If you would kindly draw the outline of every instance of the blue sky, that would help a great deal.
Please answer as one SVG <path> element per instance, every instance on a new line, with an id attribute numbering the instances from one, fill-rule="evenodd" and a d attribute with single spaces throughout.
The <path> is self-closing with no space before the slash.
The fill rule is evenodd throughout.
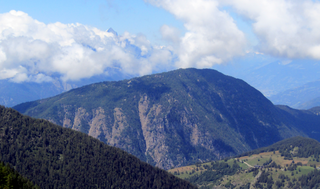
<path id="1" fill-rule="evenodd" d="M 285 60 L 304 59 L 320 60 L 320 4 L 318 0 L 306 0 L 302 1 L 290 0 L 142 0 L 59 0 L 55 1 L 25 0 L 12 0 L 0 2 L 0 79 L 8 79 L 14 82 L 42 82 L 51 81 L 53 75 L 60 75 L 60 79 L 64 81 L 81 79 L 103 74 L 108 74 L 109 69 L 117 69 L 126 74 L 133 75 L 143 75 L 180 68 L 211 68 L 217 65 L 227 65 L 241 57 L 246 57 L 248 53 Z M 106 31 L 111 27 L 119 34 L 118 36 Z"/>

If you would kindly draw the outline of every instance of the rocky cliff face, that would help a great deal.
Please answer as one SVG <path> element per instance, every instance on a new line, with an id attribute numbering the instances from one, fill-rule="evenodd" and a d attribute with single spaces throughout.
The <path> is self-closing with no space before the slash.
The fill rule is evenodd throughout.
<path id="1" fill-rule="evenodd" d="M 311 126 L 304 126 L 304 122 L 296 115 L 284 108 L 276 107 L 259 92 L 240 80 L 229 77 L 213 70 L 182 69 L 166 73 L 153 75 L 116 82 L 104 82 L 86 86 L 49 99 L 19 105 L 14 108 L 21 112 L 31 116 L 44 118 L 62 126 L 84 132 L 110 145 L 121 148 L 147 162 L 159 167 L 166 169 L 202 161 L 214 160 L 272 144 L 282 139 L 298 135 L 318 137 L 310 133 L 318 132 L 314 124 L 320 124 L 319 116 L 311 112 L 301 112 L 301 116 L 307 114 L 312 117 L 312 121 L 307 124 Z"/>

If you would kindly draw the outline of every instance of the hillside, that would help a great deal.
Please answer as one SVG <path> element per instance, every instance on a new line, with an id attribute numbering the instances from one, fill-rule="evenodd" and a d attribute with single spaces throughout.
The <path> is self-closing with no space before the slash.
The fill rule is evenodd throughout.
<path id="1" fill-rule="evenodd" d="M 301 137 L 295 137 L 283 140 L 273 145 L 252 151 L 246 153 L 233 158 L 222 160 L 223 161 L 210 162 L 172 169 L 170 172 L 193 183 L 198 185 L 201 188 L 229 188 L 242 189 L 251 187 L 252 188 L 316 188 L 320 187 L 319 181 L 320 175 L 320 163 L 319 159 L 320 151 L 320 143 L 312 139 Z"/>
<path id="2" fill-rule="evenodd" d="M 137 158 L 117 148 L 108 146 L 100 141 L 82 133 L 55 125 L 43 119 L 36 119 L 22 115 L 17 111 L 0 106 L 0 160 L 11 165 L 23 176 L 27 178 L 36 184 L 41 188 L 196 188 L 187 182 L 177 178 L 165 171 L 142 162 Z"/>
<path id="3" fill-rule="evenodd" d="M 258 91 L 241 80 L 230 77 L 210 69 L 180 69 L 174 71 L 115 82 L 103 82 L 81 87 L 51 98 L 21 104 L 13 108 L 24 114 L 34 117 L 46 119 L 59 125 L 86 133 L 110 145 L 118 147 L 155 166 L 166 169 L 191 164 L 196 162 L 220 159 L 272 144 L 285 138 L 300 135 L 320 139 L 318 124 L 320 123 L 320 116 L 310 111 L 300 111 L 291 109 L 287 107 L 276 107 Z"/>

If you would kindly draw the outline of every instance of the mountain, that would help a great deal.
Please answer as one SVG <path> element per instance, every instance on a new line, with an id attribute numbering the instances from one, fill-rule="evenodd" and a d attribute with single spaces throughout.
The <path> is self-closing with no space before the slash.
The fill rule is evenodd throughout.
<path id="1" fill-rule="evenodd" d="M 252 188 L 319 188 L 320 186 L 319 182 L 320 174 L 319 168 L 320 166 L 320 143 L 317 141 L 309 138 L 299 137 L 293 137 L 276 143 L 270 146 L 254 150 L 222 161 L 210 162 L 183 167 L 176 168 L 168 171 L 197 185 L 200 188 L 233 188 L 237 189 Z"/>
<path id="2" fill-rule="evenodd" d="M 118 36 L 117 32 L 116 32 L 111 28 L 110 28 L 106 31 L 113 34 L 116 36 Z"/>
<path id="3" fill-rule="evenodd" d="M 198 162 L 220 159 L 272 144 L 286 138 L 299 135 L 312 137 L 320 140 L 319 116 L 311 111 L 303 111 L 295 110 L 285 106 L 275 106 L 258 91 L 241 80 L 230 77 L 210 69 L 180 69 L 174 71 L 115 82 L 103 82 L 81 87 L 51 98 L 21 104 L 13 108 L 24 114 L 34 117 L 46 119 L 59 125 L 86 133 L 110 145 L 118 147 L 136 156 L 144 161 L 161 168 L 168 169 Z"/>
<path id="4" fill-rule="evenodd" d="M 301 109 L 309 109 L 313 107 L 318 106 L 320 105 L 320 99 L 319 101 L 320 95 L 320 81 L 313 81 L 315 82 L 310 82 L 302 86 L 279 93 L 275 95 L 270 96 L 269 98 L 273 103 L 278 104 L 285 104 L 291 107 Z"/>
<path id="5" fill-rule="evenodd" d="M 196 188 L 187 182 L 177 178 L 165 171 L 142 162 L 137 158 L 117 148 L 106 145 L 100 141 L 80 132 L 58 126 L 42 119 L 36 119 L 21 115 L 18 111 L 0 106 L 0 160 L 11 165 L 23 176 L 29 179 L 41 188 Z"/>

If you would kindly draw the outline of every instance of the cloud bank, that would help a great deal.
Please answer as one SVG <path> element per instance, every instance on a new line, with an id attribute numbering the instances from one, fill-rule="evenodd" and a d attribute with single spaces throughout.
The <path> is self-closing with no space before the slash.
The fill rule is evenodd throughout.
<path id="1" fill-rule="evenodd" d="M 91 27 L 79 24 L 64 24 L 60 23 L 46 24 L 40 22 L 32 18 L 23 12 L 17 11 L 11 11 L 8 13 L 0 14 L 0 79 L 9 79 L 15 82 L 29 81 L 36 82 L 52 81 L 52 75 L 59 75 L 63 81 L 72 80 L 77 80 L 101 74 L 107 74 L 107 68 L 113 68 L 118 69 L 127 74 L 138 75 L 150 74 L 160 68 L 169 68 L 172 59 L 173 59 L 171 51 L 163 47 L 152 46 L 148 40 L 142 35 L 132 35 L 128 33 L 119 36 L 113 31 L 102 31 L 96 28 Z"/>
<path id="2" fill-rule="evenodd" d="M 102 74 L 108 74 L 107 69 L 112 68 L 117 69 L 126 74 L 137 75 L 142 75 L 179 68 L 195 67 L 200 68 L 209 68 L 216 64 L 226 63 L 236 56 L 243 56 L 248 49 L 253 49 L 265 54 L 279 57 L 320 59 L 320 2 L 309 0 L 302 1 L 292 0 L 196 0 L 143 0 L 147 3 L 164 9 L 175 16 L 179 20 L 183 22 L 186 32 L 182 34 L 178 29 L 164 24 L 159 30 L 163 39 L 168 42 L 168 46 L 158 46 L 153 44 L 143 35 L 133 35 L 127 32 L 119 36 L 113 31 L 102 31 L 96 28 L 77 23 L 73 24 L 54 23 L 50 24 L 45 24 L 34 19 L 24 12 L 12 11 L 0 15 L 0 79 L 9 79 L 15 82 L 31 81 L 40 83 L 52 80 L 53 75 L 58 75 L 63 81 L 76 80 Z M 258 40 L 258 46 L 250 47 L 245 33 L 240 29 L 235 20 L 235 16 L 245 20 Z"/>

